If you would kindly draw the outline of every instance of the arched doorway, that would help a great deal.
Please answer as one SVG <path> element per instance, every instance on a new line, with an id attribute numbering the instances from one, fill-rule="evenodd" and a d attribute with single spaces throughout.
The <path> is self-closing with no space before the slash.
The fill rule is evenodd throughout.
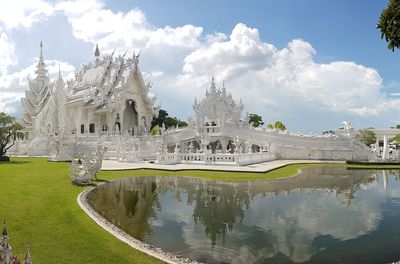
<path id="1" fill-rule="evenodd" d="M 136 105 L 135 101 L 131 100 L 127 100 L 126 102 L 125 109 L 123 113 L 123 126 L 122 124 L 123 133 L 127 133 L 127 132 L 132 135 L 137 134 L 138 124 L 138 114 L 136 109 Z"/>

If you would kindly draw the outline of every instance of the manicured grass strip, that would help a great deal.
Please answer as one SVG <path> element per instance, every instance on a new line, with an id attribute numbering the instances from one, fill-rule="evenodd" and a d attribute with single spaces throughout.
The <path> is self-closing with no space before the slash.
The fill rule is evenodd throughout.
<path id="1" fill-rule="evenodd" d="M 327 166 L 332 167 L 343 166 L 349 169 L 400 169 L 400 165 L 351 165 L 340 163 L 310 163 L 308 164 L 292 164 L 267 172 L 232 172 L 210 171 L 191 170 L 169 171 L 146 169 L 133 170 L 113 171 L 103 171 L 99 173 L 99 178 L 107 180 L 117 178 L 133 176 L 155 176 L 153 175 L 162 176 L 186 176 L 206 179 L 211 180 L 246 181 L 249 180 L 268 180 L 289 177 L 298 174 L 300 169 L 305 168 Z"/>
<path id="2" fill-rule="evenodd" d="M 13 158 L 11 162 L 0 163 L 0 219 L 6 218 L 9 224 L 8 228 L 11 244 L 15 253 L 21 260 L 24 255 L 26 242 L 30 244 L 33 263 L 145 263 L 162 263 L 157 260 L 131 248 L 117 239 L 93 222 L 82 210 L 76 202 L 78 194 L 85 188 L 72 185 L 69 176 L 68 163 L 52 163 L 44 159 L 33 158 L 25 159 Z"/>
<path id="3" fill-rule="evenodd" d="M 85 188 L 72 185 L 69 176 L 69 163 L 59 163 L 49 162 L 43 158 L 12 158 L 11 162 L 0 162 L 0 220 L 5 217 L 9 223 L 8 229 L 15 255 L 21 259 L 24 255 L 25 245 L 29 241 L 33 263 L 160 263 L 159 261 L 131 248 L 111 235 L 96 224 L 83 212 L 76 201 L 77 196 Z M 267 173 L 250 173 L 199 171 L 181 171 L 177 172 L 153 170 L 112 171 L 102 172 L 98 175 L 100 179 L 108 180 L 121 177 L 136 176 L 172 175 L 196 177 L 212 180 L 230 180 L 228 181 L 275 179 L 297 174 L 300 168 L 326 166 L 347 166 L 343 164 L 297 164 L 283 167 Z M 357 168 L 371 168 L 371 166 L 350 165 L 346 167 Z M 400 169 L 400 166 L 382 166 L 381 168 Z"/>
<path id="4" fill-rule="evenodd" d="M 157 170 L 147 169 L 131 170 L 115 171 L 103 171 L 98 174 L 99 178 L 107 180 L 111 179 L 118 178 L 133 176 L 184 176 L 200 178 L 211 180 L 239 181 L 256 180 L 265 180 L 288 177 L 294 175 L 296 175 L 301 168 L 313 167 L 328 166 L 345 166 L 345 164 L 298 164 L 288 165 L 274 170 L 269 172 L 261 172 L 263 173 L 255 172 L 239 172 L 217 171 L 190 170 L 170 171 Z"/>

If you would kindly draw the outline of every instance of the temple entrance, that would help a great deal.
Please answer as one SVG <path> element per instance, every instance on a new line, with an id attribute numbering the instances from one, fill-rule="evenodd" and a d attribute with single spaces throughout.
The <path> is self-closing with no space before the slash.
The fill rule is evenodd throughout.
<path id="1" fill-rule="evenodd" d="M 138 134 L 138 114 L 136 109 L 136 105 L 135 101 L 129 99 L 126 103 L 125 109 L 123 113 L 123 126 L 122 124 L 123 133 L 128 133 L 132 135 Z"/>

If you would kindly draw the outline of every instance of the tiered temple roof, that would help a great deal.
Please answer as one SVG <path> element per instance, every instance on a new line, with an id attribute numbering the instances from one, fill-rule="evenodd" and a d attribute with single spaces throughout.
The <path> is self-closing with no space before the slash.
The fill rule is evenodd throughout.
<path id="1" fill-rule="evenodd" d="M 32 80 L 28 78 L 29 86 L 29 90 L 25 91 L 25 97 L 21 99 L 22 107 L 22 115 L 21 119 L 22 121 L 22 125 L 27 129 L 32 128 L 32 118 L 36 117 L 43 109 L 50 97 L 50 89 L 49 89 L 52 85 L 48 76 L 45 62 L 43 56 L 43 45 L 41 41 L 40 46 L 40 54 L 39 59 L 35 73 L 37 74 L 36 78 Z"/>
<path id="2" fill-rule="evenodd" d="M 100 60 L 100 52 L 96 45 L 95 56 L 95 60 L 83 66 L 82 70 L 75 73 L 75 80 L 68 82 L 69 93 L 68 98 L 68 104 L 83 104 L 87 107 L 92 107 L 96 108 L 98 112 L 108 111 L 115 107 L 124 93 L 128 93 L 133 91 L 127 91 L 126 87 L 130 86 L 125 84 L 131 81 L 129 77 L 134 77 L 138 84 L 137 91 L 149 107 L 152 108 L 155 99 L 148 96 L 149 84 L 145 84 L 142 76 L 138 68 L 138 59 L 139 55 L 134 54 L 132 58 L 126 58 L 125 55 L 114 56 L 114 53 L 104 56 Z"/>

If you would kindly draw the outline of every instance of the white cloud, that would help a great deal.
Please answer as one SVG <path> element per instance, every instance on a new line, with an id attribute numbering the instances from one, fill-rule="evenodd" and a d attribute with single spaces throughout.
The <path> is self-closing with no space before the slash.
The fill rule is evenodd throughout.
<path id="1" fill-rule="evenodd" d="M 148 23 L 144 13 L 140 10 L 136 8 L 127 12 L 114 12 L 108 9 L 103 8 L 103 4 L 93 0 L 88 0 L 83 3 L 79 2 L 61 2 L 55 8 L 64 12 L 72 26 L 74 36 L 87 42 L 98 43 L 101 49 L 108 52 L 116 48 L 123 52 L 127 49 L 149 49 L 153 46 L 159 46 L 157 45 L 190 48 L 199 46 L 198 38 L 201 36 L 203 29 L 192 25 L 185 25 L 181 27 L 175 27 L 166 26 L 163 28 L 157 28 Z M 75 11 L 80 10 L 80 12 Z"/>
<path id="2" fill-rule="evenodd" d="M 192 87 L 199 84 L 205 88 L 205 80 L 214 74 L 221 80 L 224 79 L 235 96 L 242 98 L 255 109 L 263 112 L 263 109 L 273 106 L 282 105 L 281 109 L 287 108 L 293 105 L 311 105 L 316 109 L 320 108 L 333 112 L 369 116 L 379 114 L 389 107 L 394 109 L 400 105 L 399 100 L 391 100 L 382 90 L 382 79 L 376 70 L 352 62 L 338 61 L 326 64 L 320 64 L 314 61 L 313 57 L 316 52 L 311 44 L 299 39 L 291 41 L 286 48 L 279 50 L 271 44 L 261 41 L 259 35 L 258 30 L 239 23 L 234 27 L 229 39 L 217 38 L 214 43 L 202 46 L 192 52 L 185 58 L 182 73 L 169 88 L 182 93 L 184 87 Z"/>
<path id="3" fill-rule="evenodd" d="M 0 22 L 4 25 L 6 29 L 16 28 L 21 26 L 26 27 L 31 27 L 33 23 L 45 18 L 50 15 L 53 11 L 52 5 L 44 1 L 40 0 L 31 0 L 27 1 L 23 0 L 13 0 L 11 1 L 0 1 Z"/>
<path id="4" fill-rule="evenodd" d="M 75 17 L 80 16 L 85 13 L 95 10 L 101 9 L 105 6 L 104 5 L 103 1 L 95 0 L 77 0 L 73 1 L 62 1 L 56 4 L 54 8 L 57 10 L 64 11 L 68 17 Z"/>
<path id="5" fill-rule="evenodd" d="M 5 73 L 6 73 L 8 67 L 16 64 L 16 61 L 14 53 L 15 52 L 14 45 L 9 39 L 6 33 L 0 31 L 0 76 Z"/>

